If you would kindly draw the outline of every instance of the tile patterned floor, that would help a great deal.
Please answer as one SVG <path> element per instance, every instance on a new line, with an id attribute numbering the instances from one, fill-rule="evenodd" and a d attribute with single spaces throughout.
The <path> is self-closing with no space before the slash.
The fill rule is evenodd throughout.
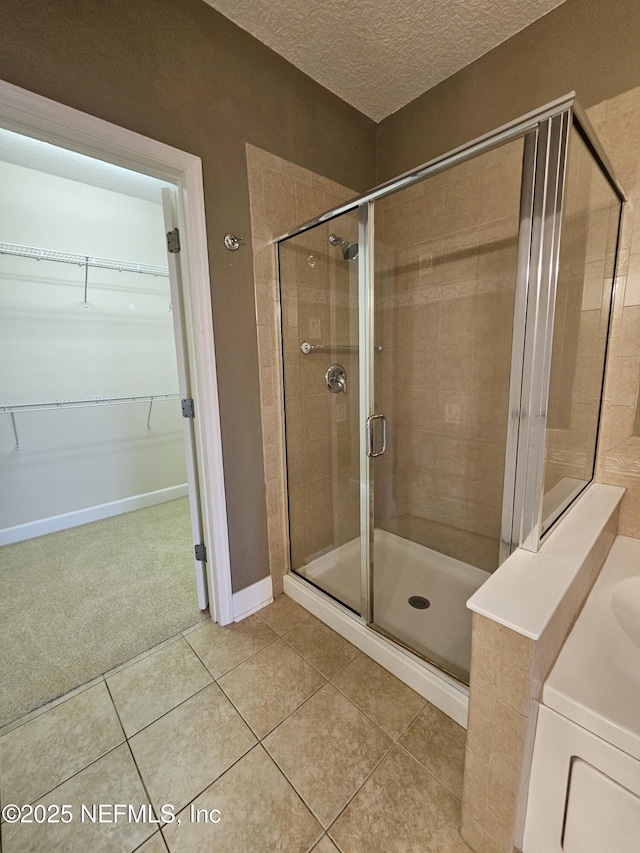
<path id="1" fill-rule="evenodd" d="M 2 806 L 32 804 L 34 823 L 0 823 L 2 853 L 114 851 L 160 853 L 305 851 L 355 853 L 470 853 L 458 833 L 465 733 L 463 729 L 284 595 L 245 621 L 223 628 L 211 623 L 189 630 L 0 733 L 0 798 Z M 56 807 L 65 805 L 74 819 L 65 823 Z M 160 822 L 170 803 L 175 821 Z M 127 815 L 114 811 L 114 803 L 132 807 Z M 46 816 L 59 818 L 59 823 L 37 823 Z M 93 808 L 104 803 L 102 817 Z"/>

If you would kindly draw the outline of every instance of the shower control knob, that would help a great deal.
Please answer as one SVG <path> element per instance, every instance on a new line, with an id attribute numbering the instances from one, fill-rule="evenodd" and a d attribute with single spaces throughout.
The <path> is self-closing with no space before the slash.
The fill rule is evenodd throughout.
<path id="1" fill-rule="evenodd" d="M 328 389 L 331 393 L 346 393 L 347 387 L 346 371 L 342 365 L 335 363 L 328 368 L 325 375 L 325 382 Z"/>

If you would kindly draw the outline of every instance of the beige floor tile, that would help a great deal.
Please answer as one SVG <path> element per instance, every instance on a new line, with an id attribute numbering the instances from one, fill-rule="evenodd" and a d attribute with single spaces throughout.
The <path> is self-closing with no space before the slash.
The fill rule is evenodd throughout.
<path id="1" fill-rule="evenodd" d="M 301 704 L 325 682 L 323 676 L 280 639 L 265 648 L 220 679 L 219 684 L 259 738 L 263 737 Z"/>
<path id="2" fill-rule="evenodd" d="M 276 634 L 255 614 L 241 621 L 222 627 L 212 622 L 197 630 L 188 634 L 185 638 L 212 674 L 216 679 L 276 639 Z"/>
<path id="3" fill-rule="evenodd" d="M 302 624 L 314 624 L 320 622 L 315 617 L 287 596 L 284 594 L 279 596 L 269 605 L 259 611 L 256 615 L 261 619 L 274 631 L 279 635 L 283 635 L 295 627 Z"/>
<path id="4" fill-rule="evenodd" d="M 164 832 L 171 853 L 236 853 L 283 851 L 290 853 L 306 853 L 322 835 L 322 829 L 262 747 L 258 745 L 245 756 L 180 814 L 181 824 L 168 826 Z M 192 805 L 193 809 L 219 810 L 221 820 L 216 824 L 198 823 L 190 819 Z"/>
<path id="5" fill-rule="evenodd" d="M 10 732 L 0 740 L 0 766 L 2 770 L 0 785 L 0 795 L 3 803 L 28 803 L 43 795 L 124 741 L 124 735 L 105 684 L 101 682 L 95 686 L 76 695 Z"/>
<path id="6" fill-rule="evenodd" d="M 394 743 L 385 734 L 331 685 L 327 684 L 298 709 L 264 740 L 265 747 L 323 826 L 327 828 Z"/>
<path id="7" fill-rule="evenodd" d="M 103 682 L 103 676 L 99 676 L 83 684 L 78 687 L 39 707 L 0 728 L 0 739 L 11 731 L 30 721 L 79 694 Z"/>
<path id="8" fill-rule="evenodd" d="M 360 655 L 344 668 L 332 679 L 332 683 L 362 710 L 392 738 L 397 739 L 406 729 L 425 704 L 425 700 L 366 655 Z"/>
<path id="9" fill-rule="evenodd" d="M 140 847 L 134 853 L 167 853 L 168 849 L 160 832 L 157 832 Z"/>
<path id="10" fill-rule="evenodd" d="M 113 812 L 104 813 L 103 818 L 109 817 L 109 821 L 99 822 L 97 811 L 95 824 L 82 815 L 81 805 L 86 806 L 90 813 L 91 808 L 100 804 L 129 804 L 138 812 L 141 806 L 147 806 L 148 800 L 127 745 L 123 744 L 65 782 L 38 801 L 46 806 L 67 804 L 71 806 L 72 821 L 68 823 L 46 824 L 12 824 L 2 826 L 3 853 L 25 853 L 35 851 L 46 851 L 50 853 L 127 853 L 134 850 L 157 830 L 157 824 L 149 821 L 139 822 L 127 820 L 126 815 L 115 821 Z"/>
<path id="11" fill-rule="evenodd" d="M 371 776 L 329 831 L 330 836 L 343 853 L 405 853 L 410 850 L 425 853 L 469 853 L 469 849 L 459 835 L 460 817 L 460 804 L 436 779 L 401 749 L 396 746 Z"/>
<path id="12" fill-rule="evenodd" d="M 405 748 L 447 788 L 459 799 L 462 800 L 466 730 L 430 703 L 427 703 L 398 743 Z"/>
<path id="13" fill-rule="evenodd" d="M 339 853 L 338 848 L 334 844 L 329 837 L 325 835 L 320 841 L 313 849 L 312 853 Z"/>
<path id="14" fill-rule="evenodd" d="M 178 639 L 182 637 L 181 633 L 167 638 L 137 655 L 119 664 L 103 673 L 104 680 L 108 680 L 117 673 L 141 661 L 173 643 Z"/>
<path id="15" fill-rule="evenodd" d="M 185 640 L 181 638 L 107 679 L 107 684 L 126 734 L 130 737 L 211 682 L 212 677 Z"/>
<path id="16" fill-rule="evenodd" d="M 345 640 L 332 630 L 317 620 L 316 622 L 299 625 L 283 635 L 283 639 L 289 644 L 322 673 L 325 677 L 330 678 L 340 669 L 356 657 L 360 653 L 358 649 Z"/>
<path id="17" fill-rule="evenodd" d="M 211 684 L 130 739 L 131 748 L 141 774 L 154 804 L 172 803 L 178 810 L 200 793 L 254 745 L 256 740 L 247 726 L 217 685 Z"/>

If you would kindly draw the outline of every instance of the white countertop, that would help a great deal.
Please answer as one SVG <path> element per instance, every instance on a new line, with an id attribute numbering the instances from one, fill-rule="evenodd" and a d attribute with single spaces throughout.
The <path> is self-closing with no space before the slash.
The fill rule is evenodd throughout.
<path id="1" fill-rule="evenodd" d="M 602 570 L 543 688 L 544 704 L 640 761 L 640 540 L 620 536 L 616 539 Z"/>
<path id="2" fill-rule="evenodd" d="M 591 485 L 536 553 L 519 549 L 509 556 L 505 561 L 467 602 L 468 608 L 534 640 L 538 640 L 624 494 L 624 488 L 595 483 Z"/>

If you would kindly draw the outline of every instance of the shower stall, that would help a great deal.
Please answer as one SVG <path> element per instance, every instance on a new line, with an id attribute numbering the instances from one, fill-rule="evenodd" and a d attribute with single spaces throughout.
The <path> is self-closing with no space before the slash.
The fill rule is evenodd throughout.
<path id="1" fill-rule="evenodd" d="M 471 620 L 465 602 L 516 547 L 534 550 L 593 479 L 623 195 L 592 129 L 571 95 L 289 231 L 278 240 L 287 497 L 291 570 L 368 626 L 463 683 L 469 680 Z"/>

